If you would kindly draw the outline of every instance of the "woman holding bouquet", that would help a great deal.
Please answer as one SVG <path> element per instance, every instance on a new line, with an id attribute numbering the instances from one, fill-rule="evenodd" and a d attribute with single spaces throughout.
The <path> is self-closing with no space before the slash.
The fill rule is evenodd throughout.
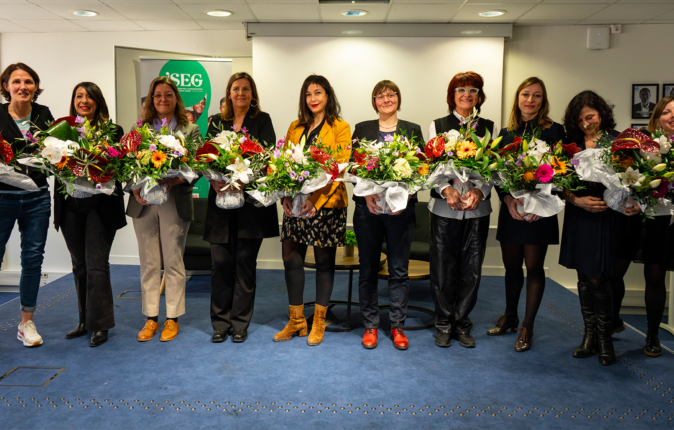
<path id="1" fill-rule="evenodd" d="M 529 350 L 532 344 L 534 321 L 542 299 L 545 287 L 545 278 L 544 263 L 548 245 L 559 243 L 559 233 L 557 215 L 541 218 L 537 215 L 524 213 L 519 214 L 517 208 L 523 202 L 496 188 L 501 201 L 496 239 L 500 241 L 505 272 L 506 311 L 496 321 L 494 327 L 487 331 L 487 335 L 496 336 L 505 334 L 509 329 L 515 331 L 519 327 L 518 304 L 524 281 L 523 263 L 527 266 L 526 285 L 526 304 L 525 317 L 514 347 L 517 352 Z M 553 122 L 549 115 L 550 107 L 544 82 L 536 77 L 530 77 L 521 83 L 517 90 L 510 116 L 508 127 L 501 130 L 502 140 L 500 144 L 502 148 L 514 142 L 515 136 L 534 136 L 535 130 L 541 132 L 536 137 L 551 146 L 561 141 L 564 137 L 563 125 Z"/>
<path id="2" fill-rule="evenodd" d="M 307 324 L 304 314 L 303 298 L 305 277 L 304 260 L 308 246 L 313 246 L 316 260 L 316 302 L 312 329 L 307 341 L 308 345 L 319 345 L 323 340 L 325 319 L 334 281 L 336 247 L 344 244 L 348 199 L 344 182 L 333 182 L 316 191 L 304 202 L 298 215 L 294 216 L 292 210 L 292 198 L 286 197 L 282 199 L 284 214 L 281 238 L 286 281 L 289 299 L 290 320 L 284 329 L 275 335 L 273 341 L 289 341 L 296 332 L 301 336 L 307 336 Z M 308 145 L 316 145 L 335 151 L 334 157 L 338 163 L 348 162 L 350 155 L 350 125 L 340 119 L 341 109 L 333 89 L 326 77 L 310 74 L 301 87 L 298 119 L 291 124 L 286 135 L 286 143 L 299 143 L 303 137 Z"/>
<path id="3" fill-rule="evenodd" d="M 416 226 L 415 209 L 417 199 L 416 194 L 411 196 L 405 209 L 397 212 L 382 214 L 376 202 L 380 199 L 375 195 L 361 197 L 353 196 L 356 206 L 353 218 L 353 224 L 359 245 L 359 302 L 366 330 L 362 342 L 363 348 L 370 349 L 377 347 L 377 331 L 379 326 L 378 285 L 379 259 L 384 238 L 387 244 L 389 275 L 391 333 L 396 349 L 406 350 L 409 343 L 403 330 L 407 312 L 407 302 L 409 291 L 409 282 L 408 269 L 411 246 Z M 423 147 L 423 136 L 419 125 L 398 119 L 397 113 L 401 108 L 402 99 L 400 90 L 396 84 L 388 80 L 383 80 L 375 85 L 372 94 L 371 103 L 379 119 L 357 123 L 352 138 L 382 142 L 396 134 L 420 141 Z M 353 150 L 357 149 L 359 143 L 355 142 Z"/>
<path id="4" fill-rule="evenodd" d="M 671 216 L 657 216 L 643 220 L 641 216 L 622 216 L 621 221 L 618 254 L 612 279 L 614 298 L 613 333 L 622 331 L 625 327 L 619 313 L 625 291 L 624 277 L 631 263 L 635 258 L 639 249 L 643 250 L 641 260 L 644 264 L 645 296 L 647 319 L 647 335 L 644 353 L 654 358 L 663 354 L 658 334 L 663 315 L 667 296 L 665 282 L 666 271 L 670 268 L 674 250 L 674 230 L 670 226 Z M 661 144 L 661 153 L 668 152 L 674 142 L 674 97 L 669 96 L 662 99 L 657 103 L 646 130 L 641 130 L 651 136 L 660 130 L 664 131 L 668 144 Z M 629 215 L 638 209 L 635 204 L 635 209 L 625 215 Z"/>
<path id="5" fill-rule="evenodd" d="M 59 180 L 54 197 L 54 224 L 56 229 L 61 229 L 71 256 L 74 277 L 78 300 L 79 324 L 66 335 L 67 340 L 86 335 L 88 331 L 93 332 L 90 344 L 92 348 L 107 342 L 108 330 L 114 327 L 114 308 L 109 266 L 109 255 L 116 231 L 127 224 L 124 208 L 124 198 L 120 182 L 115 184 L 115 189 L 112 195 L 99 194 L 84 198 L 66 197 L 63 184 Z M 100 89 L 95 83 L 83 82 L 76 85 L 72 94 L 69 115 L 86 118 L 94 128 L 99 128 L 110 119 L 107 104 Z M 111 123 L 113 143 L 119 142 L 124 133 L 120 126 Z"/>
<path id="6" fill-rule="evenodd" d="M 5 253 L 5 248 L 15 224 L 18 223 L 21 234 L 21 261 L 20 298 L 21 322 L 18 327 L 17 337 L 27 348 L 42 345 L 43 341 L 37 331 L 33 320 L 37 299 L 51 208 L 50 194 L 48 189 L 47 178 L 42 171 L 25 166 L 21 166 L 21 173 L 30 177 L 41 190 L 34 192 L 28 191 L 0 182 L 0 264 Z M 54 119 L 48 107 L 40 105 L 34 102 L 43 91 L 40 87 L 40 79 L 36 72 L 26 64 L 16 63 L 8 66 L 0 76 L 0 92 L 9 103 L 0 105 L 0 129 L 2 136 L 12 147 L 14 155 L 23 151 L 30 152 L 27 148 L 31 135 L 39 130 L 45 130 Z"/>
<path id="7" fill-rule="evenodd" d="M 564 190 L 562 194 L 566 202 L 559 262 L 564 267 L 577 270 L 578 276 L 578 291 L 585 328 L 585 333 L 581 344 L 574 352 L 574 357 L 589 358 L 596 349 L 599 353 L 599 362 L 604 365 L 612 365 L 616 360 L 611 336 L 613 325 L 613 299 L 611 279 L 617 254 L 621 213 L 608 209 L 607 203 L 602 199 L 605 188 L 602 184 L 584 181 L 585 189 L 574 192 Z M 574 97 L 567 107 L 564 117 L 564 126 L 566 130 L 566 142 L 569 153 L 596 147 L 602 136 L 607 135 L 611 141 L 618 133 L 613 130 L 616 125 L 612 109 L 602 97 L 591 91 L 583 91 Z M 638 213 L 638 208 L 624 208 L 628 214 Z"/>
<path id="8" fill-rule="evenodd" d="M 229 330 L 233 329 L 232 342 L 244 342 L 247 338 L 247 329 L 252 318 L 256 286 L 256 260 L 263 238 L 275 237 L 279 235 L 277 210 L 275 205 L 259 208 L 248 202 L 238 209 L 227 210 L 216 207 L 216 194 L 224 194 L 228 192 L 242 192 L 242 188 L 231 187 L 222 191 L 228 184 L 224 181 L 210 180 L 211 186 L 209 193 L 204 239 L 211 243 L 211 254 L 213 267 L 211 277 L 212 290 L 211 295 L 211 320 L 214 331 L 211 342 L 218 343 L 227 340 Z M 244 71 L 232 75 L 227 83 L 224 112 L 211 121 L 207 135 L 213 137 L 224 131 L 241 131 L 258 140 L 262 145 L 273 146 L 276 138 L 270 115 L 261 111 L 257 89 L 253 78 Z"/>
<path id="9" fill-rule="evenodd" d="M 168 178 L 160 180 L 157 184 L 167 186 L 168 200 L 160 205 L 151 205 L 141 198 L 139 189 L 133 191 L 133 197 L 129 199 L 126 214 L 132 218 L 138 242 L 141 270 L 142 310 L 147 317 L 145 325 L 138 335 L 138 341 L 149 341 L 159 329 L 158 322 L 161 282 L 161 268 L 164 267 L 166 284 L 165 293 L 167 318 L 160 339 L 162 341 L 170 341 L 176 337 L 179 330 L 178 317 L 185 313 L 185 285 L 186 281 L 183 257 L 186 235 L 193 216 L 192 185 L 181 178 Z M 152 81 L 142 110 L 140 123 L 148 123 L 158 132 L 162 127 L 162 122 L 168 125 L 170 131 L 180 132 L 194 141 L 201 142 L 202 138 L 197 125 L 188 122 L 183 101 L 174 82 L 169 77 L 158 77 Z"/>
<path id="10" fill-rule="evenodd" d="M 475 348 L 475 340 L 470 333 L 473 325 L 468 316 L 476 303 L 489 226 L 489 216 L 492 210 L 490 200 L 491 184 L 471 188 L 462 195 L 454 187 L 456 183 L 439 187 L 431 192 L 432 197 L 429 207 L 431 214 L 431 227 L 430 260 L 431 284 L 436 312 L 436 331 L 435 344 L 441 347 L 450 347 L 452 338 L 458 339 L 460 345 L 467 348 Z M 486 99 L 483 78 L 474 71 L 456 74 L 450 81 L 446 98 L 450 114 L 431 123 L 429 131 L 429 138 L 455 130 L 460 130 L 463 125 L 468 123 L 474 109 L 479 111 Z M 493 121 L 479 117 L 474 132 L 481 138 L 488 132 L 495 136 L 496 129 Z"/>

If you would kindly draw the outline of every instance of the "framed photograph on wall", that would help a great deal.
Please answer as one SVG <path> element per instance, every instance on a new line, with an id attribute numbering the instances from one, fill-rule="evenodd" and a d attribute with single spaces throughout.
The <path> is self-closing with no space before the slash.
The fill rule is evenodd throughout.
<path id="1" fill-rule="evenodd" d="M 648 127 L 646 126 L 649 124 L 645 123 L 642 123 L 638 124 L 631 124 L 631 127 L 636 129 L 639 130 L 642 128 Z"/>
<path id="2" fill-rule="evenodd" d="M 663 87 L 662 98 L 670 96 L 674 97 L 674 83 L 669 83 L 671 84 L 663 84 Z"/>
<path id="3" fill-rule="evenodd" d="M 650 117 L 659 99 L 659 84 L 632 84 L 632 119 L 645 119 Z"/>

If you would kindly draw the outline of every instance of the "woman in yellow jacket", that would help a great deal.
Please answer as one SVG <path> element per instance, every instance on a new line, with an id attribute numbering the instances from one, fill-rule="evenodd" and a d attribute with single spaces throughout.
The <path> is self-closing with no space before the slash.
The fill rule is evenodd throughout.
<path id="1" fill-rule="evenodd" d="M 287 197 L 282 200 L 284 213 L 281 240 L 286 282 L 289 297 L 290 321 L 283 330 L 275 335 L 273 340 L 278 342 L 290 340 L 296 332 L 301 336 L 307 336 L 307 324 L 304 314 L 303 296 L 305 279 L 304 260 L 308 246 L 313 246 L 316 262 L 316 302 L 312 330 L 307 341 L 308 345 L 317 345 L 322 342 L 324 333 L 324 322 L 334 282 L 336 247 L 344 244 L 348 199 L 344 182 L 334 182 L 313 193 L 304 203 L 298 217 L 292 214 L 292 199 Z M 341 109 L 333 89 L 327 79 L 322 76 L 311 75 L 304 82 L 300 93 L 299 118 L 291 124 L 286 136 L 286 142 L 299 143 L 303 136 L 306 140 L 306 146 L 316 145 L 332 149 L 339 164 L 348 162 L 350 155 L 350 125 L 339 118 Z"/>

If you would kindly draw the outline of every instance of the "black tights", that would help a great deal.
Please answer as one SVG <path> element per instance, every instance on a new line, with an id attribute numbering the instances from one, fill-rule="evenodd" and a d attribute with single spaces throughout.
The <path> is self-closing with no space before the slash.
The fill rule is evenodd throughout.
<path id="1" fill-rule="evenodd" d="M 527 267 L 526 286 L 526 304 L 525 317 L 521 326 L 533 331 L 534 321 L 542 299 L 545 287 L 545 277 L 544 264 L 548 245 L 526 245 L 501 242 L 502 256 L 506 272 L 505 276 L 506 294 L 506 315 L 517 316 L 519 298 L 524 284 L 524 272 L 522 267 L 523 261 Z"/>
<path id="2" fill-rule="evenodd" d="M 666 271 L 661 269 L 659 265 L 655 264 L 644 264 L 645 294 L 645 301 L 647 316 L 648 333 L 657 335 L 659 327 L 663 317 L 666 298 L 666 292 L 665 279 Z M 628 259 L 618 259 L 614 266 L 614 273 L 612 280 L 614 299 L 614 315 L 617 316 L 621 306 L 625 291 L 624 277 L 632 261 Z M 616 299 L 616 295 L 620 295 L 619 299 Z"/>
<path id="3" fill-rule="evenodd" d="M 303 297 L 305 280 L 304 262 L 308 246 L 304 244 L 299 243 L 288 240 L 282 241 L 282 255 L 285 271 L 285 277 L 289 299 L 289 304 L 294 306 L 302 305 L 304 301 Z M 333 288 L 334 282 L 336 247 L 325 247 L 327 248 L 314 247 L 314 252 L 316 264 L 316 303 L 322 306 L 328 306 Z"/>

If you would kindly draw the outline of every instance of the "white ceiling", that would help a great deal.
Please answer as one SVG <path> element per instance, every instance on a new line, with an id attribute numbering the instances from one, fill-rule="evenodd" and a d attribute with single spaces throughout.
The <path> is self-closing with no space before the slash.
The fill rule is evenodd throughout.
<path id="1" fill-rule="evenodd" d="M 317 0 L 77 0 L 70 2 L 66 0 L 0 0 L 0 33 L 96 31 L 169 31 L 243 29 L 242 22 L 385 22 L 398 23 L 403 22 L 468 23 L 511 22 L 517 25 L 573 25 L 674 23 L 674 0 L 390 0 L 389 4 L 363 3 L 319 4 Z M 494 18 L 479 17 L 478 12 L 494 9 L 506 10 L 506 15 Z M 209 17 L 204 12 L 215 9 L 230 10 L 234 15 L 224 18 Z M 363 17 L 344 17 L 340 12 L 348 9 L 360 9 L 370 12 Z M 90 10 L 98 12 L 98 16 L 86 18 L 72 15 L 71 10 Z"/>

